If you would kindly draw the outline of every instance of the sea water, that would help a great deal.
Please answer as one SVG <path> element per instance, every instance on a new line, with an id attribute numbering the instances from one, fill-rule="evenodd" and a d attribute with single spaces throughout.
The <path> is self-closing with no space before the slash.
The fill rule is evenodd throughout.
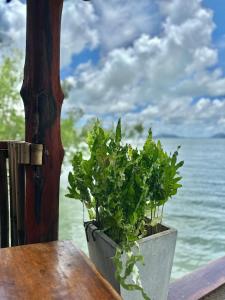
<path id="1" fill-rule="evenodd" d="M 165 207 L 165 212 L 164 223 L 176 228 L 178 231 L 178 236 L 172 274 L 172 279 L 178 278 L 188 273 L 212 260 L 225 255 L 225 150 L 225 139 L 162 139 L 162 144 L 168 152 L 173 152 L 179 144 L 181 146 L 179 158 L 185 162 L 181 171 L 183 187 L 179 190 L 178 194 L 167 203 Z M 60 239 L 72 239 L 78 247 L 87 252 L 86 241 L 82 223 L 86 217 L 83 213 L 83 208 L 79 201 L 63 197 L 65 193 L 61 188 L 60 215 Z M 67 186 L 66 182 L 67 170 L 62 175 L 62 187 Z"/>

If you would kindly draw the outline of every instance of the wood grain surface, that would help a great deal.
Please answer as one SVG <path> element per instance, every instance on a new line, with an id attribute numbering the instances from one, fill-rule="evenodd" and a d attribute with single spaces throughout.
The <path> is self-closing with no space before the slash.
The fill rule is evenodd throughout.
<path id="1" fill-rule="evenodd" d="M 98 272 L 88 258 L 69 241 L 59 241 L 57 242 L 43 243 L 0 249 L 0 299 L 22 299 L 27 300 L 38 299 L 42 300 L 49 299 L 103 300 L 107 300 L 122 299 L 111 286 Z"/>

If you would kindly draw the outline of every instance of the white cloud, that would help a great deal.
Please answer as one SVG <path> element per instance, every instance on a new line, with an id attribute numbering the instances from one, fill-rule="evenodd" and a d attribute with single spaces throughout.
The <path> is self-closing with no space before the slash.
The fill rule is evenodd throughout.
<path id="1" fill-rule="evenodd" d="M 154 33 L 157 28 L 160 24 L 157 12 L 155 8 L 155 1 L 143 0 L 139 3 L 135 0 L 126 0 L 122 1 L 116 0 L 110 0 L 106 1 L 98 0 L 94 0 L 91 2 L 69 0 L 64 2 L 62 17 L 61 50 L 61 65 L 65 66 L 71 62 L 72 56 L 81 52 L 84 48 L 95 49 L 101 42 L 101 48 L 107 50 L 130 43 L 142 33 Z M 8 41 L 15 47 L 19 48 L 24 51 L 25 45 L 25 41 L 26 5 L 18 0 L 14 0 L 10 4 L 6 5 L 3 1 L 0 5 L 0 36 L 5 42 Z M 154 13 L 149 13 L 153 11 L 154 9 Z"/>
<path id="2" fill-rule="evenodd" d="M 105 1 L 99 0 L 94 0 L 92 1 L 96 14 L 99 16 L 98 21 L 96 24 L 99 33 L 101 45 L 103 49 L 107 50 L 111 50 L 115 48 L 130 44 L 135 39 L 144 33 L 154 34 L 160 25 L 159 12 L 156 5 L 156 1 L 142 0 L 143 1 L 129 0 L 109 0 Z"/>
<path id="3" fill-rule="evenodd" d="M 211 100 L 211 98 L 225 95 L 225 79 L 222 75 L 222 71 L 216 66 L 218 59 L 217 49 L 212 46 L 212 33 L 215 26 L 212 19 L 212 12 L 203 8 L 200 0 L 191 0 L 186 7 L 182 0 L 175 0 L 171 1 L 160 1 L 159 10 L 161 14 L 158 18 L 165 21 L 160 25 L 157 37 L 146 34 L 142 34 L 134 40 L 132 45 L 111 50 L 104 58 L 99 66 L 86 65 L 84 70 L 76 73 L 76 84 L 70 99 L 76 99 L 76 104 L 83 108 L 85 112 L 99 114 L 106 117 L 110 113 L 114 112 L 114 116 L 123 114 L 128 122 L 134 122 L 141 119 L 146 126 L 154 124 L 161 130 L 167 129 L 168 127 L 179 130 L 181 134 L 188 134 L 189 129 L 191 134 L 198 134 L 197 130 L 193 131 L 196 123 L 203 131 L 206 123 L 216 125 L 224 116 L 224 99 Z M 105 34 L 111 33 L 111 27 L 104 26 Z M 193 104 L 193 98 L 202 98 L 198 101 Z"/>
<path id="4" fill-rule="evenodd" d="M 92 49 L 98 46 L 99 40 L 98 32 L 95 25 L 97 21 L 97 16 L 94 11 L 92 4 L 88 2 L 80 1 L 65 1 L 63 9 L 62 18 L 61 48 L 61 65 L 64 66 L 70 63 L 73 55 L 81 52 L 85 47 Z"/>
<path id="5" fill-rule="evenodd" d="M 4 0 L 0 2 L 0 44 L 2 52 L 9 52 L 9 48 L 17 48 L 24 52 L 25 46 L 25 42 L 26 20 L 26 5 L 22 3 L 18 0 L 14 0 L 13 2 L 6 5 Z"/>

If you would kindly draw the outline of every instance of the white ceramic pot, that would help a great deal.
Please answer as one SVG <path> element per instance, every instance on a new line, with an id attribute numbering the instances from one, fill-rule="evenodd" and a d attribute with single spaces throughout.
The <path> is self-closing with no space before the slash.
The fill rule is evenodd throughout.
<path id="1" fill-rule="evenodd" d="M 137 264 L 139 271 L 142 284 L 145 292 L 150 296 L 151 300 L 166 300 L 168 295 L 168 290 L 176 243 L 177 231 L 164 225 L 160 225 L 163 231 L 146 237 L 138 241 L 140 247 L 140 251 L 144 258 L 145 265 Z M 115 268 L 112 258 L 115 254 L 117 244 L 101 231 L 97 230 L 96 226 L 92 224 L 89 224 L 86 229 L 89 253 L 89 256 L 100 272 L 121 295 L 124 300 L 136 300 L 143 299 L 139 291 L 128 291 L 122 288 L 116 280 L 114 276 Z"/>

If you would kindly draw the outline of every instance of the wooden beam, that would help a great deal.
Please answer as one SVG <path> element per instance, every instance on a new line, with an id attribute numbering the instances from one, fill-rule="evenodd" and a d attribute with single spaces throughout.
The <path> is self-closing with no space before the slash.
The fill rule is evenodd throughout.
<path id="1" fill-rule="evenodd" d="M 63 100 L 63 94 L 60 86 L 59 71 L 60 43 L 60 28 L 63 0 L 27 0 L 27 31 L 26 54 L 23 85 L 21 91 L 25 109 L 25 125 L 26 131 L 25 136 L 26 142 L 44 145 L 43 166 L 26 166 L 26 173 L 25 212 L 25 243 L 31 243 L 56 240 L 58 236 L 59 191 L 59 184 L 61 168 L 64 153 L 61 141 L 60 132 L 60 121 L 61 107 Z"/>
<path id="2" fill-rule="evenodd" d="M 7 157 L 7 150 L 4 150 L 0 149 L 0 247 L 8 247 L 9 245 L 9 221 L 8 190 L 7 169 L 7 165 L 6 161 Z"/>
<path id="3" fill-rule="evenodd" d="M 9 141 L 8 144 L 8 150 L 9 172 L 10 201 L 11 238 L 11 246 L 21 245 L 24 244 L 24 232 L 25 234 L 24 225 L 24 215 L 25 193 L 25 170 L 24 163 L 30 163 L 30 150 L 28 153 L 27 149 L 30 149 L 31 144 L 23 142 L 19 142 L 15 141 L 13 142 Z"/>
<path id="4" fill-rule="evenodd" d="M 8 148 L 8 141 L 0 141 L 0 150 L 6 150 L 7 152 Z"/>
<path id="5" fill-rule="evenodd" d="M 170 284 L 168 300 L 182 299 L 185 300 L 196 300 L 204 298 L 223 287 L 225 284 L 225 257 L 216 260 L 183 277 Z M 209 298 L 212 299 L 225 299 L 225 295 L 224 298 Z"/>

